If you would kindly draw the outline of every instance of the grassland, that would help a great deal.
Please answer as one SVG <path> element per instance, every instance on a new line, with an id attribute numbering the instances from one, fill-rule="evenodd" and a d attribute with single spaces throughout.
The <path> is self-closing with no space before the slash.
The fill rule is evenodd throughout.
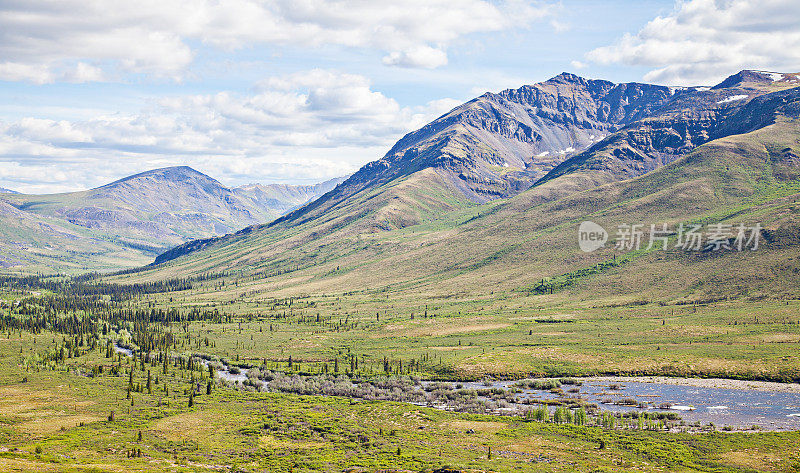
<path id="1" fill-rule="evenodd" d="M 232 317 L 227 323 L 192 322 L 169 328 L 184 348 L 250 363 L 265 359 L 284 362 L 288 359 L 317 366 L 348 354 L 360 357 L 364 367 L 383 372 L 383 356 L 401 364 L 421 363 L 420 375 L 444 379 L 519 378 L 529 376 L 584 376 L 601 374 L 691 376 L 790 381 L 800 381 L 800 300 L 768 301 L 723 300 L 714 302 L 668 305 L 620 301 L 562 303 L 563 295 L 495 294 L 482 300 L 462 299 L 421 300 L 412 294 L 403 296 L 381 292 L 266 300 L 254 293 L 248 301 L 247 289 L 232 283 L 229 289 L 197 294 L 191 291 L 148 296 L 136 302 L 142 307 L 217 310 Z"/>
<path id="2" fill-rule="evenodd" d="M 84 350 L 57 367 L 31 363 L 33 355 L 59 343 L 60 335 L 17 332 L 0 337 L 0 403 L 3 409 L 0 424 L 0 469 L 7 471 L 296 471 L 373 471 L 382 470 L 417 471 L 448 467 L 471 471 L 791 471 L 800 468 L 797 446 L 799 433 L 725 433 L 691 434 L 603 429 L 599 427 L 552 424 L 505 417 L 459 414 L 392 402 L 360 402 L 342 398 L 247 392 L 215 385 L 212 394 L 198 393 L 191 408 L 185 390 L 189 383 L 189 371 L 171 368 L 165 376 L 157 366 L 136 367 L 127 357 L 103 357 L 103 350 Z M 133 369 L 133 383 L 143 384 L 150 369 L 160 378 L 152 393 L 134 391 L 132 401 L 126 397 L 127 371 Z M 119 377 L 109 373 L 114 364 L 123 368 Z M 90 375 L 100 365 L 106 366 L 103 374 Z"/>

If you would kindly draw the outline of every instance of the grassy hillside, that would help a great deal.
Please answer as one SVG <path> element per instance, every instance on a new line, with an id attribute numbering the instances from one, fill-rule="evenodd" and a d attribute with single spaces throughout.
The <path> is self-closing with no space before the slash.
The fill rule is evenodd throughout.
<path id="1" fill-rule="evenodd" d="M 0 227 L 0 268 L 5 272 L 51 273 L 56 272 L 78 273 L 93 269 L 104 271 L 116 270 L 122 267 L 143 265 L 153 260 L 148 254 L 155 249 L 144 243 L 142 248 L 136 248 L 131 245 L 124 246 L 87 228 L 72 224 L 62 219 L 38 215 L 20 210 L 0 200 L 0 218 L 3 223 Z"/>
<path id="2" fill-rule="evenodd" d="M 785 120 L 757 131 L 713 141 L 702 146 L 679 161 L 636 179 L 618 182 L 553 200 L 551 196 L 580 176 L 567 175 L 526 191 L 515 198 L 486 205 L 459 206 L 449 212 L 447 186 L 437 184 L 436 174 L 427 171 L 362 194 L 318 219 L 296 224 L 279 223 L 214 242 L 208 248 L 132 276 L 132 280 L 185 276 L 227 270 L 258 277 L 254 285 L 280 290 L 279 295 L 389 287 L 394 291 L 430 291 L 432 295 L 462 293 L 483 294 L 490 285 L 494 290 L 512 291 L 525 289 L 543 278 L 553 278 L 618 257 L 626 262 L 624 273 L 646 275 L 656 267 L 667 272 L 679 267 L 675 283 L 665 287 L 644 283 L 633 276 L 629 285 L 607 285 L 604 280 L 623 270 L 613 269 L 571 285 L 568 292 L 589 297 L 645 297 L 666 300 L 709 296 L 698 284 L 721 275 L 720 260 L 742 271 L 726 277 L 748 279 L 758 267 L 786 260 L 797 250 L 792 229 L 797 225 L 798 175 L 798 120 Z M 673 250 L 662 252 L 619 252 L 610 246 L 591 254 L 582 253 L 577 246 L 577 225 L 588 218 L 614 231 L 619 224 L 668 224 L 674 229 L 681 222 L 762 224 L 767 231 L 762 238 L 763 251 L 713 254 Z M 765 275 L 769 294 L 794 293 L 793 280 L 780 274 Z M 725 285 L 712 290 L 727 295 L 743 295 L 741 291 Z M 270 277 L 270 270 L 289 273 Z M 757 294 L 760 285 L 755 283 L 749 290 Z M 405 219 L 397 230 L 398 218 Z"/>

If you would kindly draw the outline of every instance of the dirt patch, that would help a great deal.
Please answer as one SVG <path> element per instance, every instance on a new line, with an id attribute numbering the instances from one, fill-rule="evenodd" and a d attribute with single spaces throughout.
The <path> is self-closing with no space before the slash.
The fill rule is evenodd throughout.
<path id="1" fill-rule="evenodd" d="M 452 421 L 444 425 L 448 428 L 461 431 L 466 431 L 471 429 L 476 432 L 482 432 L 493 433 L 508 427 L 508 424 L 497 422 L 462 421 Z"/>
<path id="2" fill-rule="evenodd" d="M 671 326 L 667 325 L 665 326 L 660 326 L 655 329 L 649 330 L 645 333 L 656 335 L 673 336 L 695 336 L 710 335 L 725 334 L 729 333 L 732 329 L 725 327 L 702 326 L 696 325 L 683 325 Z"/>
<path id="3" fill-rule="evenodd" d="M 747 450 L 737 451 L 727 452 L 720 456 L 720 460 L 726 464 L 738 467 L 750 468 L 754 470 L 763 471 L 784 471 L 786 466 L 780 455 L 773 453 L 762 453 L 757 451 Z"/>
<path id="4" fill-rule="evenodd" d="M 315 449 L 324 448 L 327 444 L 323 442 L 300 440 L 290 440 L 277 438 L 271 435 L 264 435 L 259 438 L 259 444 L 263 447 L 275 450 L 294 449 Z"/>
<path id="5" fill-rule="evenodd" d="M 407 335 L 414 336 L 443 336 L 462 333 L 482 332 L 485 331 L 497 330 L 509 327 L 512 324 L 506 323 L 496 323 L 492 324 L 482 324 L 455 326 L 446 326 L 418 327 L 407 332 Z"/>
<path id="6" fill-rule="evenodd" d="M 800 334 L 782 333 L 772 334 L 763 336 L 762 339 L 765 343 L 793 343 L 800 342 Z"/>
<path id="7" fill-rule="evenodd" d="M 17 428 L 26 433 L 38 436 L 53 434 L 63 428 L 64 430 L 76 427 L 82 422 L 86 424 L 103 420 L 103 417 L 88 415 L 70 415 L 66 416 L 48 415 L 53 413 L 46 413 L 37 419 L 17 424 Z"/>
<path id="8" fill-rule="evenodd" d="M 557 314 L 543 314 L 526 316 L 522 316 L 510 317 L 509 320 L 521 321 L 542 320 L 569 320 L 573 319 L 577 316 L 572 313 L 561 313 Z"/>
<path id="9" fill-rule="evenodd" d="M 382 328 L 386 331 L 394 332 L 402 330 L 404 330 L 408 327 L 404 324 L 387 324 Z"/>
<path id="10" fill-rule="evenodd" d="M 165 438 L 172 441 L 176 441 L 191 438 L 195 438 L 199 432 L 210 432 L 214 430 L 207 428 L 220 418 L 216 413 L 207 411 L 200 411 L 181 414 L 161 419 L 154 424 L 152 429 Z"/>

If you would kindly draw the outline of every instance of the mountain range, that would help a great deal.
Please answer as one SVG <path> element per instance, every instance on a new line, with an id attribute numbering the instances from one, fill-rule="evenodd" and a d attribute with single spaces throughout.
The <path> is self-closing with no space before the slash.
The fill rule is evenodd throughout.
<path id="1" fill-rule="evenodd" d="M 159 256 L 154 265 L 125 280 L 148 280 L 237 269 L 239 275 L 252 276 L 251 289 L 289 295 L 311 291 L 398 290 L 440 297 L 502 289 L 513 291 L 553 291 L 563 287 L 574 298 L 589 290 L 596 295 L 640 297 L 707 297 L 709 291 L 758 297 L 768 294 L 797 292 L 800 261 L 797 256 L 800 207 L 800 74 L 746 70 L 733 75 L 718 85 L 680 88 L 637 83 L 619 84 L 564 73 L 544 82 L 475 98 L 399 140 L 381 159 L 368 164 L 330 192 L 272 222 L 224 236 L 188 242 Z M 751 252 L 621 251 L 610 244 L 594 253 L 582 253 L 577 244 L 578 225 L 589 219 L 614 232 L 618 225 L 682 224 L 729 225 L 760 223 L 763 251 Z"/>
<path id="2" fill-rule="evenodd" d="M 250 225 L 265 223 L 332 189 L 342 178 L 308 186 L 295 186 L 280 184 L 261 185 L 255 184 L 230 189 L 216 180 L 189 167 L 181 166 L 146 171 L 87 191 L 44 195 L 6 194 L 0 195 L 1 249 L 0 264 L 7 267 L 40 267 L 44 269 L 67 271 L 115 269 L 148 263 L 159 253 L 187 241 L 230 233 Z"/>

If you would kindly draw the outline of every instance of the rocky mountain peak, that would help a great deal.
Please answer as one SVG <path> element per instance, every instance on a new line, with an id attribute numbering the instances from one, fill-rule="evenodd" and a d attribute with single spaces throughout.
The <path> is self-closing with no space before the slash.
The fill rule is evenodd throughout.
<path id="1" fill-rule="evenodd" d="M 630 123 L 648 116 L 671 98 L 673 93 L 669 87 L 637 83 L 615 84 L 609 81 L 589 79 L 565 72 L 547 81 L 494 93 L 488 93 L 462 104 L 423 127 L 404 136 L 380 159 L 367 164 L 328 195 L 280 220 L 298 222 L 306 221 L 313 214 L 321 213 L 370 186 L 377 186 L 423 170 L 448 183 L 465 198 L 476 203 L 510 197 L 524 191 L 566 159 L 596 143 Z"/>
<path id="2" fill-rule="evenodd" d="M 224 187 L 220 182 L 188 166 L 174 166 L 154 169 L 146 171 L 126 177 L 100 187 L 100 189 L 105 189 L 117 187 L 122 184 L 129 183 L 156 182 L 163 181 L 161 182 L 183 183 L 192 182 L 209 184 L 215 186 Z"/>
<path id="3" fill-rule="evenodd" d="M 712 87 L 713 90 L 736 87 L 739 87 L 745 84 L 770 84 L 784 79 L 786 74 L 768 71 L 750 70 L 743 70 L 728 77 L 720 83 Z"/>
<path id="4" fill-rule="evenodd" d="M 587 79 L 572 73 L 567 72 L 563 72 L 546 81 L 546 82 L 567 83 L 587 84 Z"/>

